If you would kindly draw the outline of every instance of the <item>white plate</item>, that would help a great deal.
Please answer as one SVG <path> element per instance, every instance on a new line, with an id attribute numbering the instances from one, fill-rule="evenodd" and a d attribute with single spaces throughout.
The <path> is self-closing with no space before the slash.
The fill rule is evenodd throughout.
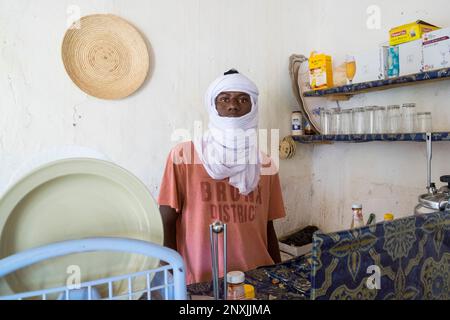
<path id="1" fill-rule="evenodd" d="M 93 237 L 120 237 L 136 239 L 162 244 L 163 240 L 163 228 L 158 208 L 146 187 L 134 176 L 127 171 L 112 163 L 100 160 L 79 158 L 56 161 L 38 168 L 20 180 L 8 190 L 0 200 L 0 258 L 32 248 L 60 241 Z M 81 273 L 81 282 L 145 270 L 157 267 L 159 260 L 122 252 L 116 253 L 101 252 L 77 254 L 45 261 L 20 270 L 0 280 L 0 294 L 9 294 L 55 287 L 66 285 L 69 275 L 68 271 L 70 266 L 78 266 Z M 126 291 L 127 283 L 120 283 L 114 287 L 114 295 L 121 294 Z M 104 296 L 106 289 L 101 288 L 100 293 Z M 135 289 L 140 289 L 142 284 L 138 284 Z"/>

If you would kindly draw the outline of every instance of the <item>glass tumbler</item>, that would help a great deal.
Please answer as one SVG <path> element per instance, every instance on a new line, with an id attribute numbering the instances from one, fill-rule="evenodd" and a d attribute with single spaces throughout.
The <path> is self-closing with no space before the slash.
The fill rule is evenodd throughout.
<path id="1" fill-rule="evenodd" d="M 329 135 L 333 133 L 331 133 L 332 119 L 332 112 L 329 110 L 322 108 L 320 111 L 320 120 L 322 132 L 323 135 Z"/>
<path id="2" fill-rule="evenodd" d="M 386 108 L 384 107 L 376 107 L 374 111 L 374 133 L 377 134 L 381 134 L 385 133 L 385 118 Z"/>
<path id="3" fill-rule="evenodd" d="M 401 126 L 401 117 L 400 106 L 398 105 L 392 105 L 387 107 L 386 118 L 386 128 L 385 132 L 393 134 L 398 133 L 402 130 L 400 130 Z"/>
<path id="4" fill-rule="evenodd" d="M 356 134 L 364 134 L 366 129 L 365 126 L 365 108 L 360 107 L 362 108 L 355 108 L 353 111 L 353 133 Z"/>
<path id="5" fill-rule="evenodd" d="M 365 123 L 366 132 L 364 133 L 370 134 L 374 134 L 375 132 L 375 126 L 374 128 L 375 120 L 375 112 L 376 106 L 368 106 L 366 107 L 365 108 L 365 119 L 366 125 Z"/>
<path id="6" fill-rule="evenodd" d="M 432 119 L 431 112 L 419 112 L 421 113 L 417 113 L 417 132 L 424 133 L 432 132 Z"/>
<path id="7" fill-rule="evenodd" d="M 341 111 L 341 132 L 339 133 L 343 134 L 348 135 L 352 133 L 352 109 L 346 109 Z"/>
<path id="8" fill-rule="evenodd" d="M 336 135 L 340 134 L 341 130 L 341 111 L 339 108 L 335 108 L 331 110 L 331 116 L 332 120 L 331 125 L 331 134 Z"/>
<path id="9" fill-rule="evenodd" d="M 414 133 L 415 131 L 416 105 L 417 104 L 413 103 L 402 104 L 402 132 L 405 133 Z"/>

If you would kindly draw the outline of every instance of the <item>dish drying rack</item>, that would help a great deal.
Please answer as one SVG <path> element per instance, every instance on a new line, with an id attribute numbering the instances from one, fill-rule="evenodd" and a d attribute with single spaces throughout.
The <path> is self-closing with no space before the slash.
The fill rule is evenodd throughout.
<path id="1" fill-rule="evenodd" d="M 89 239 L 72 240 L 55 243 L 21 252 L 0 260 L 0 279 L 18 270 L 49 259 L 79 253 L 105 251 L 124 252 L 139 254 L 166 262 L 167 264 L 154 269 L 80 283 L 74 288 L 67 286 L 20 293 L 4 296 L 0 293 L 0 300 L 47 299 L 52 296 L 58 295 L 58 300 L 112 300 L 125 299 L 132 300 L 139 295 L 144 300 L 152 300 L 152 296 L 158 296 L 165 300 L 187 300 L 184 262 L 181 256 L 174 250 L 152 243 L 139 240 L 120 238 L 87 238 Z M 128 289 L 126 293 L 114 296 L 113 283 L 127 281 Z M 146 279 L 145 289 L 133 291 L 133 282 L 135 278 Z M 96 287 L 107 285 L 108 297 L 100 297 Z"/>

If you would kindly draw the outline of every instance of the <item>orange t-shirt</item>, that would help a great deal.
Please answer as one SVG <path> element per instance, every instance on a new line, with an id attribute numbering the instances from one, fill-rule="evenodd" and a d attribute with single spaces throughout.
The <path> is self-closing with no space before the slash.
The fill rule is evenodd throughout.
<path id="1" fill-rule="evenodd" d="M 285 212 L 278 173 L 273 164 L 268 157 L 263 158 L 263 169 L 271 175 L 262 175 L 257 189 L 247 196 L 240 195 L 238 189 L 230 185 L 227 180 L 215 180 L 210 177 L 199 159 L 192 142 L 186 142 L 178 145 L 170 152 L 161 185 L 158 200 L 159 205 L 170 206 L 180 214 L 177 223 L 176 233 L 177 243 L 177 250 L 183 257 L 186 266 L 187 284 L 210 281 L 212 277 L 212 270 L 209 227 L 214 221 L 219 220 L 227 224 L 228 247 L 227 254 L 227 271 L 237 270 L 246 271 L 264 265 L 275 264 L 268 251 L 267 240 L 267 225 L 269 221 L 285 217 Z M 223 277 L 222 242 L 222 236 L 219 236 L 219 275 Z"/>

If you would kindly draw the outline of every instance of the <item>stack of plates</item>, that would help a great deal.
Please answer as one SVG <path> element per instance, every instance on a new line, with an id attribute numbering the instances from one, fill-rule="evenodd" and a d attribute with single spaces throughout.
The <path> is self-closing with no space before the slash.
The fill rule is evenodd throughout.
<path id="1" fill-rule="evenodd" d="M 296 152 L 296 144 L 292 137 L 290 136 L 289 136 L 284 138 L 281 142 L 279 146 L 280 159 L 284 160 L 293 158 Z"/>
<path id="2" fill-rule="evenodd" d="M 0 200 L 0 259 L 28 249 L 56 242 L 93 237 L 119 237 L 135 239 L 161 244 L 163 240 L 163 228 L 158 208 L 151 195 L 144 185 L 134 176 L 125 170 L 107 161 L 83 158 L 60 160 L 41 166 L 22 178 L 9 189 Z M 17 293 L 61 286 L 65 286 L 73 266 L 81 271 L 81 282 L 151 269 L 158 266 L 159 260 L 125 252 L 95 252 L 78 254 L 48 260 L 17 271 L 0 280 L 0 295 Z M 127 291 L 127 283 L 117 283 L 114 287 L 114 296 Z M 100 295 L 105 296 L 107 288 L 99 288 Z M 136 284 L 135 290 L 142 289 L 145 283 Z"/>

